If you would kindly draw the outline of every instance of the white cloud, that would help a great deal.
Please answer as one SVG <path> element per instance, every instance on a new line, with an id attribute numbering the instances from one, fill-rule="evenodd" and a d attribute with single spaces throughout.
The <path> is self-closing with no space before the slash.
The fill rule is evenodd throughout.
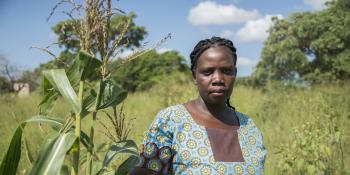
<path id="1" fill-rule="evenodd" d="M 260 15 L 258 11 L 256 10 L 247 11 L 247 10 L 239 8 L 233 5 L 221 5 L 211 1 L 203 1 L 205 2 L 201 2 L 196 6 L 190 9 L 188 17 L 188 21 L 193 25 L 215 25 L 228 24 L 241 23 L 250 20 L 256 19 L 261 16 Z"/>
<path id="2" fill-rule="evenodd" d="M 235 33 L 233 32 L 235 31 L 228 30 L 224 30 L 221 34 L 220 36 L 224 38 L 229 38 L 233 37 Z"/>
<path id="3" fill-rule="evenodd" d="M 246 57 L 238 57 L 237 62 L 237 67 L 252 67 L 257 63 L 251 59 L 250 59 Z"/>
<path id="4" fill-rule="evenodd" d="M 283 19 L 282 15 L 266 15 L 265 17 L 255 20 L 253 20 L 246 22 L 244 26 L 240 29 L 237 32 L 235 36 L 237 40 L 239 40 L 243 42 L 259 41 L 263 41 L 268 37 L 268 33 L 267 31 L 271 26 L 272 24 L 271 17 L 276 16 L 281 19 L 282 17 Z"/>
<path id="5" fill-rule="evenodd" d="M 311 6 L 314 10 L 321 10 L 325 8 L 326 8 L 326 7 L 325 3 L 330 0 L 304 0 L 304 4 Z"/>

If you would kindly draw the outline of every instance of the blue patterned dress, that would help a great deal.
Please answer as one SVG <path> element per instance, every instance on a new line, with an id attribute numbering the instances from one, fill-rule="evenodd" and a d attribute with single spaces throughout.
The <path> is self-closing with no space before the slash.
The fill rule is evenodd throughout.
<path id="1" fill-rule="evenodd" d="M 239 143 L 244 160 L 243 162 L 219 162 L 215 161 L 208 136 L 205 127 L 197 124 L 186 109 L 184 105 L 177 105 L 166 108 L 160 111 L 151 125 L 149 129 L 145 134 L 141 152 L 142 161 L 140 166 L 151 170 L 165 174 L 184 174 L 189 175 L 196 174 L 200 175 L 225 174 L 263 174 L 266 150 L 263 144 L 263 140 L 262 135 L 251 119 L 242 113 L 236 112 L 241 126 L 237 129 Z"/>

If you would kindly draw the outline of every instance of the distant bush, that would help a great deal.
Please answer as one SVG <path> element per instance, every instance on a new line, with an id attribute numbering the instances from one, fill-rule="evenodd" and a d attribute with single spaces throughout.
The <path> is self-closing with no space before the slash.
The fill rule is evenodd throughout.
<path id="1" fill-rule="evenodd" d="M 158 77 L 170 77 L 171 74 L 178 72 L 190 73 L 187 65 L 184 58 L 175 51 L 170 51 L 160 54 L 154 51 L 152 51 L 141 56 L 136 60 L 131 61 L 126 64 L 124 64 L 122 59 L 117 60 L 111 67 L 112 70 L 116 69 L 116 71 L 112 74 L 112 78 L 124 88 L 129 91 L 133 92 L 137 90 L 145 90 L 149 89 L 157 83 L 161 79 Z M 123 64 L 121 67 L 120 64 Z"/>
<path id="2" fill-rule="evenodd" d="M 12 89 L 10 81 L 9 81 L 4 77 L 0 76 L 0 94 L 5 93 L 7 93 L 11 91 Z"/>

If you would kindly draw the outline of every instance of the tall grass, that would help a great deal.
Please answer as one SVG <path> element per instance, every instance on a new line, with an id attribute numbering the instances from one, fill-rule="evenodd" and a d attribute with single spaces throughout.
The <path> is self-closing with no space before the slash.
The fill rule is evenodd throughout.
<path id="1" fill-rule="evenodd" d="M 237 85 L 234 89 L 231 99 L 231 103 L 235 106 L 237 110 L 248 115 L 252 118 L 263 134 L 268 153 L 266 164 L 266 174 L 281 174 L 281 167 L 279 163 L 285 160 L 284 154 L 278 153 L 280 146 L 291 144 L 295 138 L 296 130 L 302 131 L 302 125 L 307 122 L 312 123 L 317 123 L 316 120 L 321 121 L 318 123 L 327 122 L 325 117 L 331 115 L 336 118 L 334 124 L 341 134 L 341 143 L 343 150 L 344 169 L 350 172 L 350 148 L 345 146 L 350 144 L 350 95 L 349 97 L 350 87 L 348 82 L 343 84 L 336 84 L 320 85 L 305 89 L 287 88 L 278 88 L 256 89 L 249 87 Z M 196 89 L 189 80 L 182 84 L 178 84 L 168 78 L 168 82 L 159 85 L 146 92 L 137 92 L 129 95 L 124 104 L 124 111 L 128 119 L 135 118 L 133 121 L 134 126 L 131 131 L 129 137 L 138 143 L 142 143 L 143 133 L 148 127 L 151 122 L 158 111 L 166 106 L 185 102 L 196 97 Z M 1 136 L 0 143 L 0 157 L 2 158 L 9 143 L 13 132 L 19 122 L 36 113 L 37 109 L 36 105 L 39 101 L 39 97 L 36 93 L 29 97 L 23 98 L 15 97 L 11 95 L 0 95 L 0 132 Z M 41 127 L 33 124 L 29 130 L 33 131 L 25 136 L 34 139 L 29 144 L 32 156 L 36 156 L 36 151 L 40 146 L 41 141 L 43 140 L 41 132 L 46 132 L 49 128 L 43 128 L 43 130 L 35 131 L 34 127 Z M 61 116 L 60 111 L 67 105 L 59 102 L 54 111 L 55 116 Z M 22 173 L 30 167 L 29 160 L 23 159 L 20 168 Z M 103 143 L 107 138 L 97 138 L 97 142 Z M 103 126 L 97 126 L 97 132 L 103 132 Z M 99 116 L 106 122 L 108 119 L 104 116 Z M 340 160 L 341 156 L 335 156 L 332 160 L 336 159 Z M 27 156 L 25 151 L 22 156 Z M 317 145 L 322 143 L 315 142 Z M 314 132 L 310 130 L 307 132 Z M 331 150 L 335 152 L 338 150 Z"/>

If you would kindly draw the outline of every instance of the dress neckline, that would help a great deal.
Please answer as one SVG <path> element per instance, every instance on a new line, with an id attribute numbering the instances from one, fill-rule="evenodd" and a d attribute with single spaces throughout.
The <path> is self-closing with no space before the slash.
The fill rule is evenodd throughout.
<path id="1" fill-rule="evenodd" d="M 181 104 L 180 106 L 181 106 L 187 115 L 187 116 L 192 123 L 193 121 L 193 123 L 201 128 L 206 129 L 204 128 L 217 129 L 232 130 L 230 129 L 239 130 L 241 127 L 241 117 L 239 113 L 235 110 L 234 109 L 235 116 L 236 114 L 238 120 L 239 126 L 235 126 L 229 125 L 220 121 L 225 127 L 225 128 L 210 127 L 203 125 L 202 125 L 198 123 L 197 122 L 193 117 L 186 107 L 185 104 Z"/>

